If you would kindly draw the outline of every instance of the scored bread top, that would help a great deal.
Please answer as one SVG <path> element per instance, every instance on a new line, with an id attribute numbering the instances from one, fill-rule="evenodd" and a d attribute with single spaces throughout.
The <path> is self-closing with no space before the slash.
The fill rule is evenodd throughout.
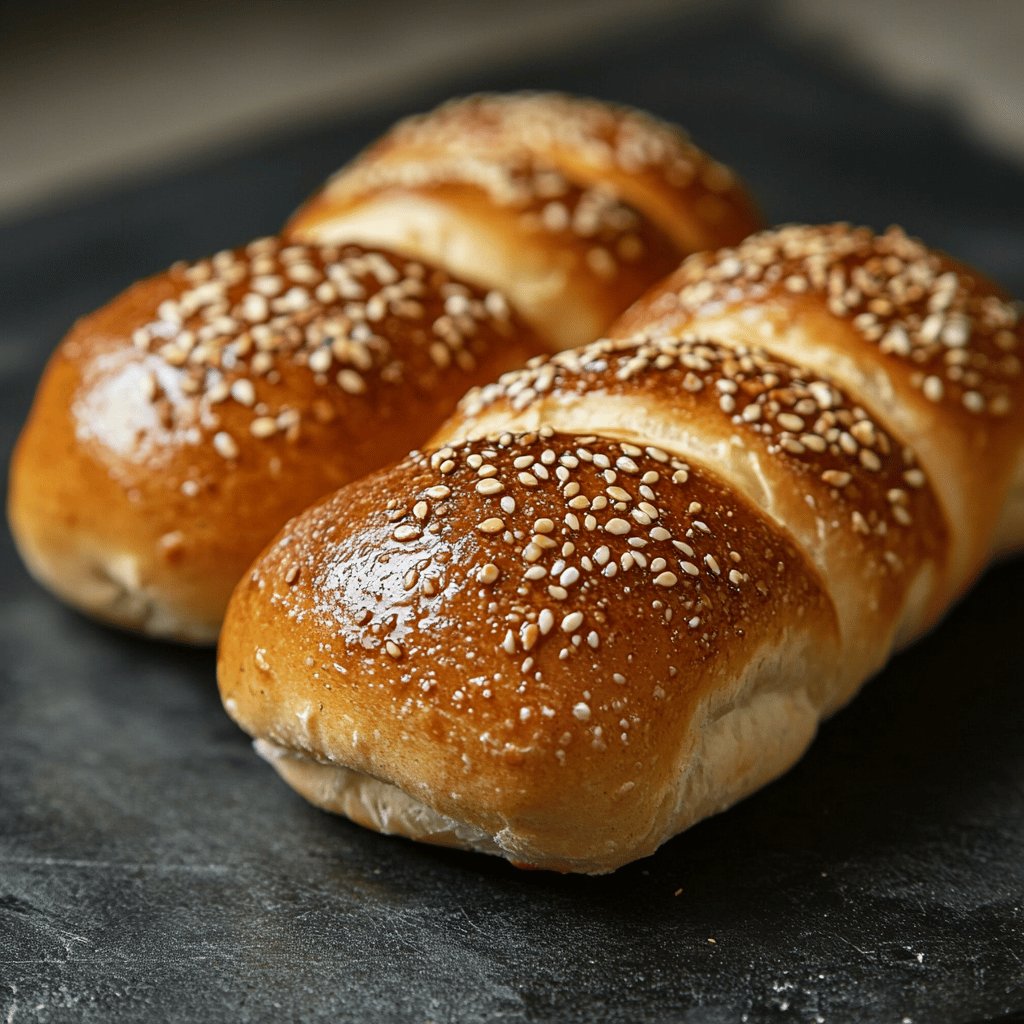
<path id="1" fill-rule="evenodd" d="M 918 466 L 913 452 L 832 382 L 753 347 L 654 333 L 627 339 L 601 341 L 582 349 L 534 359 L 523 368 L 469 393 L 435 437 L 435 443 L 468 436 L 489 436 L 503 429 L 528 429 L 544 423 L 566 433 L 589 428 L 636 444 L 640 438 L 710 467 L 772 517 L 781 529 L 789 532 L 827 580 L 847 640 L 887 633 L 907 637 L 929 625 L 946 601 L 943 589 L 950 532 L 926 474 Z M 877 651 L 877 643 L 859 647 L 865 653 Z M 920 591 L 907 582 L 920 578 Z M 868 662 L 865 674 L 878 666 Z"/>
<path id="2" fill-rule="evenodd" d="M 527 92 L 502 95 L 479 94 L 447 102 L 433 111 L 403 119 L 365 153 L 369 163 L 381 166 L 433 161 L 442 153 L 468 160 L 475 156 L 491 160 L 507 159 L 544 167 L 547 172 L 585 186 L 604 188 L 644 213 L 686 253 L 741 239 L 759 226 L 759 218 L 747 193 L 732 171 L 695 146 L 682 129 L 644 112 L 617 104 L 555 93 Z M 350 187 L 342 174 L 334 182 L 341 190 Z"/>
<path id="3" fill-rule="evenodd" d="M 1021 404 L 1020 315 L 1018 307 L 979 273 L 926 246 L 895 226 L 879 235 L 867 228 L 835 224 L 822 226 L 789 226 L 753 235 L 734 248 L 695 254 L 620 319 L 615 334 L 626 337 L 634 330 L 679 323 L 705 311 L 763 302 L 779 294 L 823 296 L 830 315 L 849 322 L 860 340 L 876 347 L 878 353 L 911 367 L 910 384 L 931 402 L 958 406 L 970 414 L 1005 417 Z"/>
<path id="4" fill-rule="evenodd" d="M 693 256 L 624 314 L 609 333 L 619 338 L 641 331 L 696 334 L 755 345 L 836 382 L 894 436 L 913 443 L 918 461 L 933 483 L 953 530 L 953 590 L 962 589 L 987 562 L 994 530 L 1021 455 L 1021 410 L 1024 405 L 1024 327 L 1018 306 L 983 275 L 893 228 L 881 234 L 845 223 L 816 226 L 793 225 L 753 235 L 738 246 Z"/>
<path id="5" fill-rule="evenodd" d="M 555 349 L 589 342 L 648 287 L 676 267 L 681 256 L 696 249 L 736 242 L 761 224 L 741 186 L 728 171 L 695 148 L 680 131 L 636 111 L 553 94 L 470 97 L 403 121 L 336 175 L 296 213 L 285 231 L 293 237 L 316 241 L 356 240 L 385 245 L 444 264 L 465 278 L 499 285 Z"/>

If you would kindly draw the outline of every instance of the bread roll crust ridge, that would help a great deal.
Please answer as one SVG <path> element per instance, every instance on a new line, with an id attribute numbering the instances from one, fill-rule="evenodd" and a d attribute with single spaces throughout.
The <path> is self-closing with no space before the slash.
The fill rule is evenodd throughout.
<path id="1" fill-rule="evenodd" d="M 1019 305 L 977 271 L 893 227 L 884 232 L 838 223 L 818 226 L 789 225 L 752 235 L 737 246 L 694 255 L 626 312 L 609 333 L 622 339 L 638 331 L 699 335 L 758 346 L 836 382 L 896 436 L 912 442 L 920 465 L 929 475 L 953 529 L 951 559 L 958 593 L 974 579 L 989 558 L 998 524 L 996 545 L 1008 549 L 1024 544 L 1024 503 L 1008 504 L 1009 491 L 1024 492 L 1024 469 L 1019 426 L 1024 400 L 1024 328 Z"/>
<path id="2" fill-rule="evenodd" d="M 468 97 L 403 121 L 336 175 L 294 215 L 286 230 L 292 237 L 315 241 L 349 239 L 384 245 L 444 264 L 465 278 L 503 288 L 526 318 L 558 349 L 592 341 L 642 291 L 670 271 L 687 252 L 738 241 L 761 223 L 736 176 L 695 147 L 679 129 L 627 108 L 553 93 Z"/>

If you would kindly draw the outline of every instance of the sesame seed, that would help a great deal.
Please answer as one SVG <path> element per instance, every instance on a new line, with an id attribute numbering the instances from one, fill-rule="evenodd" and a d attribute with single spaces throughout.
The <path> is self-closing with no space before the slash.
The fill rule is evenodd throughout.
<path id="1" fill-rule="evenodd" d="M 265 417 L 258 417 L 251 422 L 249 427 L 251 435 L 257 438 L 267 438 L 277 432 L 277 421 L 272 417 Z"/>
<path id="2" fill-rule="evenodd" d="M 506 527 L 503 519 L 496 517 L 490 517 L 477 524 L 477 528 L 480 532 L 491 534 L 503 531 Z"/>
<path id="3" fill-rule="evenodd" d="M 654 579 L 654 583 L 659 586 L 669 588 L 675 586 L 678 581 L 678 579 L 676 575 L 670 571 L 663 571 Z"/>
<path id="4" fill-rule="evenodd" d="M 498 480 L 492 477 L 481 480 L 476 486 L 476 491 L 483 495 L 491 495 L 499 493 L 504 490 L 504 485 Z"/>
<path id="5" fill-rule="evenodd" d="M 945 387 L 943 386 L 941 378 L 933 376 L 931 377 L 926 377 L 922 386 L 922 390 L 929 401 L 942 401 L 942 397 L 945 393 Z"/>
<path id="6" fill-rule="evenodd" d="M 238 457 L 239 451 L 238 446 L 233 437 L 229 434 L 223 431 L 218 431 L 213 438 L 213 445 L 218 454 L 227 459 L 234 459 Z"/>
<path id="7" fill-rule="evenodd" d="M 829 469 L 821 473 L 821 479 L 828 485 L 839 488 L 844 488 L 849 484 L 852 478 L 849 472 Z"/>
<path id="8" fill-rule="evenodd" d="M 479 570 L 478 577 L 479 582 L 486 585 L 492 584 L 498 579 L 500 572 L 496 565 L 492 563 L 487 563 Z"/>
<path id="9" fill-rule="evenodd" d="M 576 611 L 565 616 L 562 620 L 561 625 L 561 629 L 565 632 L 569 633 L 573 632 L 581 626 L 584 618 L 582 612 Z"/>
<path id="10" fill-rule="evenodd" d="M 591 717 L 591 710 L 588 704 L 584 702 L 580 702 L 575 704 L 572 710 L 573 716 L 579 721 L 583 722 L 588 721 Z"/>
<path id="11" fill-rule="evenodd" d="M 236 380 L 231 384 L 230 391 L 231 397 L 240 404 L 247 406 L 252 406 L 255 402 L 255 390 L 251 381 L 247 379 L 241 378 Z"/>
<path id="12" fill-rule="evenodd" d="M 962 396 L 962 402 L 965 408 L 972 412 L 977 413 L 983 412 L 985 407 L 985 401 L 983 396 L 977 391 L 965 391 Z"/>
<path id="13" fill-rule="evenodd" d="M 631 528 L 629 522 L 621 518 L 612 518 L 604 526 L 605 531 L 611 534 L 618 536 L 624 535 L 630 532 Z"/>
<path id="14" fill-rule="evenodd" d="M 355 371 L 349 368 L 346 368 L 339 371 L 336 378 L 338 384 L 347 394 L 357 395 L 365 393 L 367 391 L 365 382 L 361 376 Z"/>
<path id="15" fill-rule="evenodd" d="M 402 647 L 398 644 L 391 640 L 387 640 L 385 644 L 386 653 L 394 660 L 400 660 L 404 654 Z"/>
<path id="16" fill-rule="evenodd" d="M 325 373 L 330 369 L 333 358 L 332 350 L 328 347 L 322 347 L 315 350 L 310 355 L 308 359 L 308 365 L 314 372 Z"/>
<path id="17" fill-rule="evenodd" d="M 859 460 L 862 466 L 870 471 L 875 472 L 879 471 L 882 466 L 881 460 L 875 453 L 869 449 L 865 448 L 859 452 Z"/>
<path id="18" fill-rule="evenodd" d="M 529 651 L 534 647 L 540 635 L 539 627 L 531 622 L 523 626 L 521 630 L 521 640 L 524 651 Z M 526 670 L 524 665 L 524 672 Z"/>

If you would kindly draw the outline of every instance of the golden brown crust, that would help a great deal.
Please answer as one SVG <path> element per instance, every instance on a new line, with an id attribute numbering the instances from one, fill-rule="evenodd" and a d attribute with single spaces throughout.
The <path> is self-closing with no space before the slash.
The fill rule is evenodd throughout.
<path id="1" fill-rule="evenodd" d="M 563 173 L 570 181 L 591 186 L 604 185 L 646 216 L 685 253 L 724 245 L 723 237 L 739 241 L 758 227 L 761 219 L 737 175 L 697 147 L 679 127 L 624 105 L 555 93 L 527 92 L 511 94 L 479 94 L 447 102 L 433 111 L 403 119 L 368 151 L 377 161 L 431 158 L 441 151 L 531 158 Z"/>
<path id="2" fill-rule="evenodd" d="M 514 861 L 564 870 L 604 871 L 655 848 L 695 806 L 676 807 L 679 773 L 692 770 L 693 721 L 724 714 L 737 694 L 778 686 L 773 653 L 781 648 L 825 667 L 813 687 L 830 683 L 838 637 L 831 605 L 805 559 L 751 506 L 711 476 L 661 452 L 602 439 L 543 433 L 445 447 L 353 484 L 289 523 L 234 592 L 221 642 L 218 675 L 227 708 L 247 732 L 306 757 L 355 770 L 394 785 L 438 814 L 481 829 Z M 730 767 L 742 789 L 745 766 Z"/>
<path id="3" fill-rule="evenodd" d="M 469 395 L 430 443 L 435 449 L 343 491 L 289 525 L 234 595 L 221 653 L 220 682 L 230 713 L 257 738 L 281 775 L 313 802 L 381 830 L 501 854 L 516 863 L 585 872 L 609 871 L 769 781 L 800 757 L 822 717 L 841 705 L 892 652 L 935 620 L 985 560 L 1007 491 L 1000 527 L 1024 537 L 1019 489 L 1009 489 L 1023 447 L 1017 311 L 988 284 L 894 231 L 882 237 L 843 226 L 785 229 L 689 262 L 622 321 L 621 337 L 532 362 Z"/>
<path id="4" fill-rule="evenodd" d="M 680 130 L 627 108 L 551 94 L 470 97 L 402 122 L 335 177 L 295 215 L 287 230 L 295 237 L 320 241 L 353 239 L 389 245 L 442 263 L 462 276 L 500 287 L 555 348 L 564 348 L 591 340 L 642 291 L 672 269 L 686 252 L 737 241 L 760 224 L 747 196 L 730 172 L 694 147 Z"/>
<path id="5" fill-rule="evenodd" d="M 638 330 L 678 334 L 686 332 L 759 346 L 837 382 L 898 437 L 912 440 L 919 463 L 931 479 L 953 528 L 951 562 L 957 586 L 962 588 L 985 564 L 1021 449 L 1020 420 L 1024 397 L 1024 375 L 1021 371 L 1024 330 L 1017 306 L 981 274 L 893 228 L 882 234 L 844 224 L 817 226 L 789 226 L 752 236 L 737 247 L 694 256 L 623 315 L 610 333 L 626 338 Z M 1001 532 L 1012 535 L 1014 524 L 1005 524 Z M 1016 529 L 1024 540 L 1024 521 Z"/>
<path id="6" fill-rule="evenodd" d="M 887 655 L 892 637 L 908 638 L 930 625 L 949 601 L 945 584 L 949 531 L 926 474 L 918 467 L 912 450 L 894 438 L 855 401 L 829 381 L 756 348 L 655 332 L 627 339 L 601 341 L 579 350 L 533 359 L 524 367 L 468 394 L 431 443 L 548 426 L 568 434 L 587 429 L 635 443 L 649 443 L 712 468 L 792 535 L 829 583 L 847 645 L 862 659 L 860 678 L 876 670 Z M 847 694 L 836 694 L 829 706 L 842 704 Z"/>
<path id="7" fill-rule="evenodd" d="M 466 387 L 537 352 L 538 344 L 501 297 L 457 282 L 443 272 L 384 252 L 299 246 L 268 239 L 145 280 L 76 325 L 50 362 L 12 464 L 9 512 L 19 547 L 36 575 L 68 600 L 103 618 L 162 635 L 206 641 L 214 638 L 231 589 L 256 553 L 290 515 L 347 481 L 402 455 L 443 418 Z"/>

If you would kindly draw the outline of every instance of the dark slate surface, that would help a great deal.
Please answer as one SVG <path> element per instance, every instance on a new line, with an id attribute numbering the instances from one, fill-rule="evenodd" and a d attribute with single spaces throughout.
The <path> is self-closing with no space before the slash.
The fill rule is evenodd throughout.
<path id="1" fill-rule="evenodd" d="M 1018 634 L 1024 615 L 1024 567 L 1019 560 L 992 571 L 934 635 L 894 662 L 847 711 L 825 726 L 810 754 L 789 776 L 734 810 L 671 842 L 655 857 L 599 880 L 519 873 L 499 862 L 381 838 L 306 807 L 261 764 L 218 708 L 211 654 L 151 644 L 96 627 L 57 605 L 25 577 L 5 533 L 0 547 L 0 1021 L 411 1021 L 962 1022 L 1024 1020 L 1024 662 Z M 964 127 L 941 110 L 907 106 L 846 71 L 828 44 L 813 53 L 775 36 L 753 8 L 708 22 L 675 21 L 603 47 L 470 80 L 438 79 L 390 109 L 320 125 L 0 228 L 0 441 L 8 453 L 46 355 L 71 320 L 146 271 L 271 230 L 318 180 L 401 113 L 473 87 L 555 86 L 634 102 L 685 123 L 706 146 L 743 169 L 773 220 L 851 218 L 882 226 L 895 220 L 987 269 L 1024 294 L 1024 172 L 972 143 Z"/>

